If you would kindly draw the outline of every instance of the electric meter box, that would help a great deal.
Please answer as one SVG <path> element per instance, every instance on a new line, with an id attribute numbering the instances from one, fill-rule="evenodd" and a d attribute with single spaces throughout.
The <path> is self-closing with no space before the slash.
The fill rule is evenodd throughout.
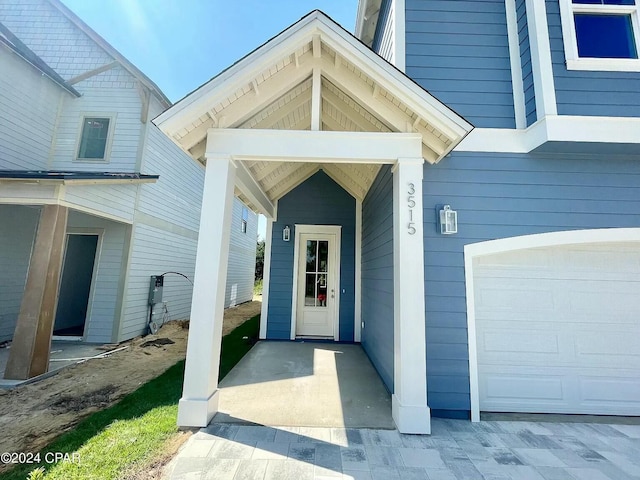
<path id="1" fill-rule="evenodd" d="M 163 290 L 164 276 L 151 276 L 150 279 L 149 302 L 150 305 L 154 305 L 162 302 Z"/>

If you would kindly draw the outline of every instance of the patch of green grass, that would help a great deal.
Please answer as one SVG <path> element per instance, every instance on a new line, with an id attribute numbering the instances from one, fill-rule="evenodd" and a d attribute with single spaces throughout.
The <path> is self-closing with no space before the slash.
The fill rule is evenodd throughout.
<path id="1" fill-rule="evenodd" d="M 253 288 L 254 295 L 262 295 L 263 289 L 263 279 L 259 279 L 254 282 L 254 290 Z"/>
<path id="2" fill-rule="evenodd" d="M 37 479 L 56 480 L 100 480 L 121 479 L 123 475 L 142 471 L 164 453 L 163 447 L 178 431 L 176 424 L 177 414 L 177 403 L 181 395 L 185 361 L 180 361 L 158 377 L 143 385 L 116 404 L 104 410 L 94 413 L 79 423 L 75 429 L 64 434 L 40 452 L 42 460 L 50 452 L 66 453 L 79 458 L 79 462 L 59 462 L 55 464 L 44 463 L 18 466 L 0 477 L 7 480 L 25 480 L 30 472 L 40 467 L 44 468 L 44 476 L 35 475 Z M 255 316 L 223 338 L 220 368 L 220 380 L 224 377 L 250 349 L 258 337 L 259 325 L 259 316 Z"/>

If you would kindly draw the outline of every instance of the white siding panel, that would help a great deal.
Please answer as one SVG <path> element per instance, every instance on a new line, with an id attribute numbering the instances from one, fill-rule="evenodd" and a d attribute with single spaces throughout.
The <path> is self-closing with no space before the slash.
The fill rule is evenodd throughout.
<path id="1" fill-rule="evenodd" d="M 126 172 L 134 172 L 142 125 L 140 121 L 141 100 L 135 85 L 135 78 L 120 67 L 118 67 L 73 85 L 82 94 L 82 98 L 65 99 L 64 108 L 60 118 L 56 136 L 52 167 L 55 170 L 72 170 Z M 111 141 L 108 146 L 106 161 L 77 161 L 77 155 L 84 116 L 111 117 L 110 126 Z"/>
<path id="2" fill-rule="evenodd" d="M 8 205 L 0 205 L 0 342 L 11 339 L 15 329 L 24 290 L 31 253 L 39 218 L 40 209 L 36 207 L 31 207 Z"/>
<path id="3" fill-rule="evenodd" d="M 77 212 L 69 211 L 68 229 L 86 228 L 102 230 L 102 241 L 99 245 L 101 249 L 97 252 L 98 264 L 95 274 L 93 295 L 90 301 L 90 316 L 87 320 L 86 342 L 107 343 L 113 341 L 113 323 L 117 314 L 116 309 L 118 301 L 120 280 L 123 273 L 123 261 L 125 242 L 129 226 Z"/>
<path id="4" fill-rule="evenodd" d="M 125 184 L 123 185 L 94 185 L 66 186 L 65 191 L 64 200 L 73 206 L 85 207 L 97 212 L 102 212 L 108 215 L 117 217 L 130 222 L 133 220 L 135 201 L 137 190 L 140 186 L 132 184 Z"/>
<path id="5" fill-rule="evenodd" d="M 119 341 L 128 339 L 146 332 L 149 314 L 148 302 L 150 275 L 159 275 L 169 271 L 179 272 L 193 280 L 197 243 L 196 238 L 189 238 L 138 222 L 134 225 L 124 316 Z M 192 285 L 185 279 L 176 275 L 166 275 L 164 284 L 163 301 L 167 302 L 170 319 L 188 319 L 191 305 Z"/>
<path id="6" fill-rule="evenodd" d="M 378 50 L 379 55 L 381 56 L 391 63 L 394 64 L 394 33 L 395 27 L 393 19 L 394 19 L 394 14 L 395 2 L 391 2 L 388 12 L 385 18 L 381 19 L 384 21 L 382 27 Z"/>
<path id="7" fill-rule="evenodd" d="M 234 199 L 230 246 L 226 291 L 225 296 L 225 307 L 251 301 L 253 297 L 253 288 L 255 273 L 255 258 L 257 242 L 257 215 L 249 210 L 246 233 L 241 233 L 242 211 L 245 207 L 238 198 Z"/>
<path id="8" fill-rule="evenodd" d="M 143 161 L 143 171 L 147 174 L 160 175 L 159 180 L 154 184 L 146 184 L 142 186 L 139 202 L 139 211 L 174 224 L 194 231 L 198 230 L 204 180 L 204 167 L 189 157 L 172 142 L 154 125 L 150 123 L 148 127 L 146 146 Z"/>
<path id="9" fill-rule="evenodd" d="M 62 95 L 72 97 L 34 68 L 4 47 L 0 47 L 0 126 L 0 169 L 11 170 L 37 170 L 46 168 L 51 144 L 59 100 Z"/>

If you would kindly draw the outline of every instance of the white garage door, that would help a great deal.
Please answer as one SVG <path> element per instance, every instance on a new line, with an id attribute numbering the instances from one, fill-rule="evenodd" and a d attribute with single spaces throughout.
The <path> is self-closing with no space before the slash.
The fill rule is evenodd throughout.
<path id="1" fill-rule="evenodd" d="M 525 250 L 474 258 L 474 285 L 477 337 L 480 411 L 640 415 L 640 243 L 616 243 L 549 247 Z"/>

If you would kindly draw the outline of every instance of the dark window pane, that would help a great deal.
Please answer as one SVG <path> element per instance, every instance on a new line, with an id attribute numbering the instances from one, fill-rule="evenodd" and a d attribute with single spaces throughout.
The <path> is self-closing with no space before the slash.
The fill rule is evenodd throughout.
<path id="1" fill-rule="evenodd" d="M 318 256 L 318 272 L 327 272 L 328 252 L 328 241 L 319 241 Z"/>
<path id="2" fill-rule="evenodd" d="M 306 272 L 317 272 L 316 266 L 317 254 L 317 241 L 308 240 L 306 248 L 307 252 L 306 267 Z"/>
<path id="3" fill-rule="evenodd" d="M 316 300 L 317 302 L 316 293 L 317 295 L 316 289 L 317 285 L 316 280 L 316 274 L 307 274 L 305 282 L 305 306 L 316 306 Z"/>
<path id="4" fill-rule="evenodd" d="M 106 146 L 109 124 L 110 120 L 106 118 L 85 118 L 83 126 L 81 141 L 78 154 L 78 158 L 91 159 L 103 159 L 105 155 Z"/>
<path id="5" fill-rule="evenodd" d="M 575 22 L 578 51 L 579 57 L 598 58 L 637 58 L 635 43 L 630 15 L 608 15 L 586 14 L 575 14 Z"/>

